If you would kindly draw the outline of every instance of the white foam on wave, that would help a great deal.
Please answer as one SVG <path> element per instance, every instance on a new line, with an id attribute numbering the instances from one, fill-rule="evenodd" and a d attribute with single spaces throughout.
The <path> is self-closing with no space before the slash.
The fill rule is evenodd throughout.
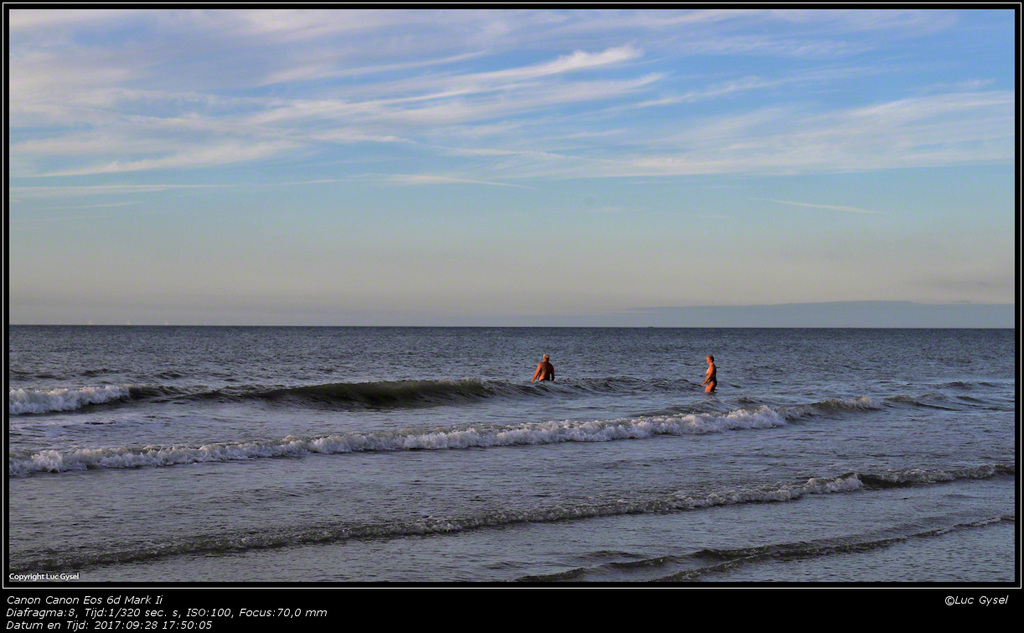
<path id="1" fill-rule="evenodd" d="M 24 458 L 9 458 L 9 476 L 24 476 L 32 473 L 77 471 L 93 468 L 131 468 L 167 466 L 215 461 L 232 461 L 259 458 L 361 452 L 456 449 L 549 444 L 568 442 L 595 442 L 649 438 L 654 436 L 716 433 L 730 430 L 770 428 L 786 424 L 782 416 L 770 408 L 762 407 L 736 410 L 723 415 L 709 414 L 685 414 L 604 421 L 570 421 L 531 423 L 511 427 L 471 428 L 422 432 L 380 432 L 364 434 L 336 434 L 308 438 L 289 436 L 279 440 L 216 443 L 198 446 L 145 447 L 140 449 L 118 448 L 81 449 L 65 452 L 46 450 Z"/>
<path id="2" fill-rule="evenodd" d="M 797 500 L 808 494 L 828 494 L 850 492 L 863 489 L 863 483 L 855 473 L 832 478 L 811 478 L 804 483 L 794 484 L 780 484 L 776 486 L 746 489 L 738 489 L 713 493 L 703 496 L 695 496 L 682 492 L 676 494 L 680 506 L 691 509 L 750 503 L 764 503 Z"/>
<path id="3" fill-rule="evenodd" d="M 1008 472 L 1007 468 L 992 464 L 980 465 L 982 466 L 965 467 L 948 470 L 942 470 L 915 468 L 900 470 L 889 470 L 879 473 L 873 473 L 869 482 L 873 484 L 891 485 L 895 486 L 904 485 L 939 483 L 954 481 L 961 479 L 986 479 L 1002 472 Z"/>
<path id="4" fill-rule="evenodd" d="M 16 415 L 77 410 L 93 404 L 100 404 L 127 398 L 131 394 L 128 386 L 103 386 L 74 389 L 33 390 L 29 389 L 9 389 L 9 403 L 8 410 L 10 415 Z"/>

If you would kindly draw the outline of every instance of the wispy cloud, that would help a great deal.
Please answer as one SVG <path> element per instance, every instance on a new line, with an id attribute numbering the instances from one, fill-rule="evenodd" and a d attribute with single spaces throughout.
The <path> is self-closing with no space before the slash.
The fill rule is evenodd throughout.
<path id="1" fill-rule="evenodd" d="M 562 56 L 555 60 L 534 65 L 490 72 L 470 74 L 459 79 L 468 83 L 483 82 L 494 82 L 521 81 L 600 68 L 618 64 L 641 57 L 643 52 L 629 45 L 609 49 L 596 53 L 576 51 L 571 54 Z"/>
<path id="2" fill-rule="evenodd" d="M 103 24 L 109 24 L 114 20 L 137 15 L 137 12 L 131 10 L 93 9 L 60 10 L 44 9 L 12 8 L 8 15 L 9 29 L 15 33 L 51 32 L 55 29 Z"/>
<path id="3" fill-rule="evenodd" d="M 771 107 L 688 122 L 682 130 L 651 139 L 644 154 L 620 155 L 620 167 L 639 175 L 673 175 L 709 173 L 803 173 L 919 167 L 1013 160 L 1015 149 L 1008 131 L 1013 129 L 1014 93 L 993 91 L 984 93 L 955 93 L 892 101 L 864 107 L 818 112 L 796 107 Z"/>
<path id="4" fill-rule="evenodd" d="M 441 67 L 481 57 L 482 52 L 470 52 L 451 56 L 422 60 L 354 67 L 343 63 L 336 55 L 326 54 L 320 59 L 310 61 L 271 71 L 258 85 L 265 85 L 283 83 L 311 81 L 391 73 L 428 67 L 433 68 Z"/>
<path id="5" fill-rule="evenodd" d="M 808 203 L 792 201 L 771 199 L 759 199 L 780 204 L 794 206 L 852 213 L 877 214 L 878 211 L 842 205 L 831 205 Z"/>
<path id="6" fill-rule="evenodd" d="M 194 169 L 252 161 L 256 161 L 281 154 L 295 146 L 289 143 L 265 142 L 245 143 L 227 142 L 218 144 L 198 147 L 193 151 L 177 153 L 163 157 L 124 161 L 116 161 L 70 169 L 35 174 L 34 177 L 43 178 L 92 175 L 176 169 Z"/>
<path id="7" fill-rule="evenodd" d="M 387 182 L 400 185 L 429 185 L 452 184 L 472 184 L 505 187 L 510 187 L 528 189 L 533 188 L 527 186 L 518 184 L 479 180 L 468 178 L 440 175 L 418 174 L 403 174 L 399 175 L 393 175 L 386 178 Z"/>
<path id="8" fill-rule="evenodd" d="M 99 185 L 27 186 L 16 186 L 9 189 L 11 194 L 21 198 L 82 197 L 81 196 L 130 194 L 159 192 L 178 189 L 210 189 L 236 186 L 231 184 L 206 185 L 188 184 L 104 184 Z"/>

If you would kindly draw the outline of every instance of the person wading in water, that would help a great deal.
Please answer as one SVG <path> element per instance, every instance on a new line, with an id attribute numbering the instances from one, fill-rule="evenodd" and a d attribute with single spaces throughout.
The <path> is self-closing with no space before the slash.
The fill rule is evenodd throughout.
<path id="1" fill-rule="evenodd" d="M 549 361 L 549 355 L 544 353 L 543 359 L 538 365 L 532 380 L 530 381 L 533 382 L 539 380 L 543 381 L 546 380 L 554 381 L 555 377 L 555 372 L 553 366 Z"/>
<path id="2" fill-rule="evenodd" d="M 702 386 L 706 385 L 705 393 L 710 393 L 714 392 L 717 385 L 717 369 L 712 355 L 708 355 L 706 358 L 709 366 L 707 370 L 706 377 L 702 385 Z"/>

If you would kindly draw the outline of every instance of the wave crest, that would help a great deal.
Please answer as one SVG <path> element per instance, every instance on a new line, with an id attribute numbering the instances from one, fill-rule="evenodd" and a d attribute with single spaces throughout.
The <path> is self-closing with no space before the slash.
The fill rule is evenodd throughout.
<path id="1" fill-rule="evenodd" d="M 883 407 L 869 397 L 863 396 L 858 398 L 846 399 L 829 399 L 814 403 L 781 407 L 778 411 L 788 420 L 792 420 L 824 414 L 838 413 L 854 411 L 865 411 L 881 409 Z"/>
<path id="2" fill-rule="evenodd" d="M 418 380 L 351 383 L 337 383 L 284 388 L 260 392 L 255 397 L 273 401 L 292 401 L 333 406 L 352 406 L 372 408 L 380 408 L 414 406 L 425 406 L 463 402 L 493 397 L 521 395 L 538 392 L 534 386 L 500 382 L 488 382 L 472 379 L 459 380 Z"/>
<path id="3" fill-rule="evenodd" d="M 260 458 L 360 452 L 382 452 L 420 450 L 439 450 L 549 444 L 568 442 L 595 442 L 649 438 L 655 436 L 718 433 L 734 430 L 771 428 L 784 425 L 786 421 L 773 409 L 763 406 L 737 410 L 724 414 L 693 414 L 599 421 L 554 421 L 505 426 L 418 431 L 335 434 L 313 437 L 288 436 L 278 440 L 215 443 L 198 446 L 147 447 L 140 449 L 116 447 L 77 450 L 64 452 L 48 450 L 19 458 L 9 457 L 9 476 L 24 476 L 34 473 L 169 466 L 214 461 L 234 461 Z"/>
<path id="4" fill-rule="evenodd" d="M 131 395 L 131 388 L 127 386 L 103 386 L 75 389 L 58 389 L 48 390 L 14 389 L 9 390 L 9 415 L 16 415 L 78 410 L 90 405 L 101 404 L 128 399 Z"/>

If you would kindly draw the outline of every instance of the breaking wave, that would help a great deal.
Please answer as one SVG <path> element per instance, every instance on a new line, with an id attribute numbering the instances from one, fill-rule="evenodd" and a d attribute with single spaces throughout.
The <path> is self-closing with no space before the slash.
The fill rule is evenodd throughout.
<path id="1" fill-rule="evenodd" d="M 338 409 L 365 409 L 404 408 L 460 404 L 487 399 L 553 395 L 582 395 L 596 393 L 628 393 L 637 388 L 668 389 L 678 388 L 678 383 L 670 381 L 656 381 L 652 383 L 626 378 L 606 378 L 564 382 L 529 383 L 472 379 L 379 381 L 275 387 L 248 386 L 211 389 L 202 387 L 152 386 L 134 385 L 52 389 L 48 390 L 9 389 L 9 415 L 18 415 L 81 410 L 92 405 L 152 400 L 163 397 L 180 397 L 197 400 L 257 401 L 290 405 Z"/>
<path id="2" fill-rule="evenodd" d="M 659 436 L 699 435 L 732 431 L 778 428 L 807 417 L 845 411 L 860 411 L 881 408 L 867 397 L 850 400 L 830 400 L 804 405 L 771 408 L 765 405 L 748 406 L 726 412 L 688 412 L 594 421 L 565 420 L 505 425 L 481 425 L 423 430 L 384 431 L 303 436 L 290 435 L 275 439 L 217 442 L 193 445 L 85 448 L 68 451 L 44 450 L 34 454 L 9 455 L 8 476 L 20 477 L 38 473 L 55 473 L 93 469 L 128 469 L 212 462 L 240 461 L 264 458 L 297 457 L 313 454 L 340 454 L 362 452 L 426 451 L 644 439 Z M 452 382 L 378 383 L 326 385 L 262 392 L 261 398 L 357 403 L 367 406 L 385 406 L 399 401 L 405 406 L 436 404 L 440 401 L 515 395 L 531 392 L 539 395 L 538 387 L 471 381 Z M 131 390 L 111 390 L 104 395 L 109 399 L 129 397 Z"/>
<path id="3" fill-rule="evenodd" d="M 45 472 L 51 473 L 92 469 L 115 469 L 170 466 L 204 462 L 221 462 L 276 457 L 298 457 L 309 454 L 329 454 L 482 448 L 579 442 L 595 442 L 649 438 L 655 436 L 718 433 L 732 430 L 772 428 L 787 424 L 782 415 L 767 406 L 735 410 L 724 414 L 686 414 L 601 421 L 554 421 L 506 426 L 481 426 L 420 431 L 353 433 L 307 437 L 289 436 L 275 440 L 213 443 L 201 445 L 152 446 L 141 448 L 115 447 L 81 449 L 70 451 L 47 450 L 21 457 L 9 456 L 9 477 Z"/>
<path id="4" fill-rule="evenodd" d="M 76 410 L 91 405 L 127 400 L 131 395 L 131 388 L 127 386 L 103 386 L 74 389 L 33 390 L 29 389 L 9 389 L 9 403 L 8 410 L 10 415 L 16 415 Z"/>

